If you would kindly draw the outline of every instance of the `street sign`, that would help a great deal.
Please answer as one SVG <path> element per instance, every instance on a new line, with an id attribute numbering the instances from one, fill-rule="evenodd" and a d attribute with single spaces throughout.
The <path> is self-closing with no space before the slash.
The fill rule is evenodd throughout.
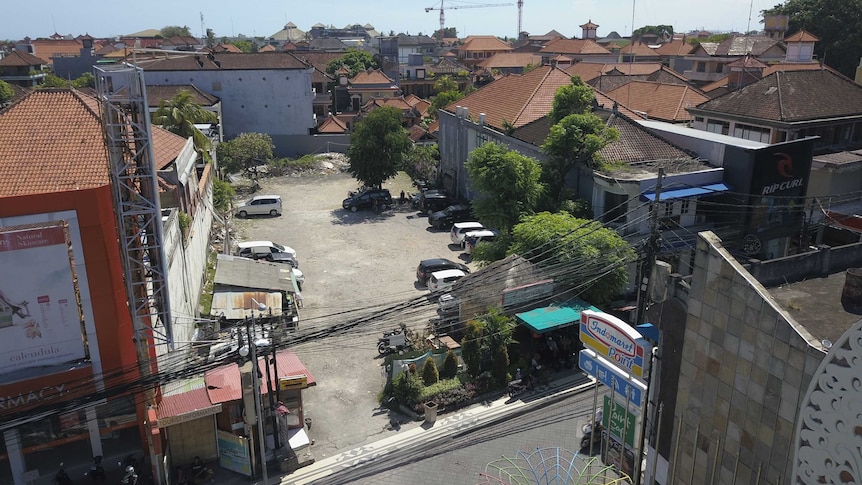
<path id="1" fill-rule="evenodd" d="M 606 313 L 587 310 L 581 312 L 580 339 L 587 348 L 640 379 L 647 379 L 650 361 L 652 346 L 639 332 L 618 318 Z"/>
<path id="2" fill-rule="evenodd" d="M 626 413 L 625 403 L 615 399 L 613 409 L 611 412 L 610 396 L 604 395 L 603 406 L 603 425 L 612 435 L 618 439 L 625 433 L 625 441 L 627 446 L 634 448 L 635 438 L 635 434 L 639 427 L 638 424 L 639 421 L 638 416 L 631 408 Z"/>
<path id="3" fill-rule="evenodd" d="M 627 396 L 629 404 L 638 408 L 642 407 L 647 388 L 641 381 L 622 372 L 614 365 L 591 350 L 585 349 L 579 352 L 579 365 L 580 369 L 589 375 L 594 377 L 600 382 L 606 386 L 614 389 L 615 397 L 624 402 Z"/>

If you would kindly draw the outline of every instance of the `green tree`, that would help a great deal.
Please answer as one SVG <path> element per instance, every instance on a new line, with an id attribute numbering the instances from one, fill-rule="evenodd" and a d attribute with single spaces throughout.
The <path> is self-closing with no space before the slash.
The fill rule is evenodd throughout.
<path id="1" fill-rule="evenodd" d="M 64 79 L 59 77 L 52 74 L 47 74 L 43 79 L 41 84 L 36 88 L 39 89 L 62 88 L 69 88 L 71 84 L 70 81 Z"/>
<path id="2" fill-rule="evenodd" d="M 195 103 L 193 95 L 186 90 L 182 90 L 169 100 L 162 100 L 152 119 L 154 123 L 184 138 L 191 137 L 196 148 L 203 156 L 205 160 L 211 161 L 210 151 L 212 146 L 211 141 L 205 134 L 195 127 L 195 123 L 212 123 L 217 121 L 217 115 L 204 109 L 199 105 Z"/>
<path id="3" fill-rule="evenodd" d="M 476 320 L 468 320 L 465 325 L 465 332 L 461 344 L 461 356 L 465 365 L 467 374 L 474 377 L 478 375 L 481 370 L 482 346 L 483 322 Z"/>
<path id="4" fill-rule="evenodd" d="M 862 23 L 862 0 L 787 0 L 772 8 L 761 12 L 761 16 L 774 15 L 789 15 L 789 32 L 793 33 L 803 29 L 817 36 L 819 40 L 815 45 L 815 53 L 819 59 L 853 80 L 860 56 L 859 46 L 862 45 L 862 31 L 859 27 Z"/>
<path id="5" fill-rule="evenodd" d="M 593 89 L 588 85 L 578 76 L 572 76 L 571 79 L 572 84 L 559 87 L 555 94 L 551 111 L 548 116 L 555 125 L 565 117 L 572 114 L 580 114 L 591 112 L 595 97 Z"/>
<path id="6" fill-rule="evenodd" d="M 440 372 L 440 377 L 443 379 L 450 379 L 456 377 L 458 370 L 458 359 L 456 355 L 452 350 L 448 350 L 445 358 L 443 364 L 442 368 Z"/>
<path id="7" fill-rule="evenodd" d="M 253 51 L 254 45 L 251 40 L 238 40 L 233 42 L 233 45 L 245 53 L 250 53 Z"/>
<path id="8" fill-rule="evenodd" d="M 429 115 L 436 119 L 438 115 L 439 110 L 465 97 L 465 94 L 456 90 L 453 91 L 443 91 L 431 97 L 431 103 L 428 109 Z"/>
<path id="9" fill-rule="evenodd" d="M 213 180 L 213 205 L 215 209 L 222 213 L 228 212 L 231 206 L 231 202 L 236 193 L 235 189 L 228 183 L 217 178 Z"/>
<path id="10" fill-rule="evenodd" d="M 358 180 L 368 186 L 380 187 L 384 181 L 395 176 L 402 165 L 403 158 L 412 146 L 412 142 L 402 124 L 402 114 L 399 109 L 389 106 L 383 106 L 375 109 L 355 124 L 355 129 L 350 138 L 351 142 L 348 152 L 349 162 L 349 172 Z"/>
<path id="11" fill-rule="evenodd" d="M 422 379 L 425 386 L 429 386 L 439 381 L 439 372 L 435 361 L 432 357 L 428 357 L 425 361 L 423 366 L 422 373 Z"/>
<path id="12" fill-rule="evenodd" d="M 430 145 L 413 145 L 409 151 L 405 154 L 402 165 L 402 169 L 414 179 L 430 180 L 434 179 L 439 168 L 439 151 L 437 143 Z"/>
<path id="13" fill-rule="evenodd" d="M 169 38 L 175 36 L 191 36 L 190 30 L 188 26 L 165 26 L 160 31 L 161 35 L 165 38 Z"/>
<path id="14" fill-rule="evenodd" d="M 14 95 L 14 91 L 10 84 L 4 81 L 0 80 L 0 105 L 10 102 Z"/>
<path id="15" fill-rule="evenodd" d="M 626 265 L 637 258 L 636 253 L 626 241 L 613 230 L 602 226 L 599 222 L 576 218 L 565 212 L 555 213 L 543 212 L 526 218 L 513 228 L 508 253 L 521 255 L 548 272 L 561 287 L 574 288 L 587 301 L 595 305 L 607 303 L 623 291 L 629 279 Z"/>
<path id="16" fill-rule="evenodd" d="M 369 53 L 360 49 L 351 48 L 342 56 L 329 62 L 324 70 L 329 74 L 332 75 L 343 66 L 350 71 L 349 76 L 351 78 L 360 72 L 370 69 L 378 69 L 380 66 L 378 61 Z"/>
<path id="17" fill-rule="evenodd" d="M 216 35 L 213 30 L 214 29 L 208 28 L 206 30 L 206 37 L 205 41 L 208 48 L 211 48 L 215 46 L 217 42 L 216 41 Z"/>
<path id="18" fill-rule="evenodd" d="M 636 29 L 632 33 L 632 37 L 635 38 L 648 34 L 655 35 L 660 37 L 665 36 L 672 37 L 674 32 L 673 26 L 669 25 L 646 25 L 646 26 Z"/>
<path id="19" fill-rule="evenodd" d="M 72 87 L 77 89 L 84 88 L 84 87 L 95 88 L 95 78 L 93 74 L 89 72 L 86 72 L 79 77 L 71 81 Z"/>
<path id="20" fill-rule="evenodd" d="M 433 85 L 435 92 L 458 91 L 458 85 L 456 81 L 449 75 L 445 75 L 436 79 Z"/>
<path id="21" fill-rule="evenodd" d="M 492 362 L 492 374 L 495 380 L 498 385 L 505 385 L 508 379 L 509 356 L 508 355 L 508 345 L 513 342 L 513 333 L 515 324 L 512 317 L 507 316 L 497 307 L 489 309 L 488 313 L 478 318 L 483 322 L 484 334 L 484 345 L 488 350 L 491 356 Z"/>
<path id="22" fill-rule="evenodd" d="M 248 168 L 257 160 L 264 161 L 272 159 L 274 146 L 270 135 L 259 133 L 242 133 L 230 141 L 219 143 L 216 150 L 219 162 L 228 172 L 235 173 Z"/>
<path id="23" fill-rule="evenodd" d="M 579 164 L 592 168 L 596 163 L 597 152 L 619 138 L 619 132 L 614 128 L 606 126 L 602 119 L 591 113 L 583 114 L 570 114 L 552 126 L 544 144 L 541 149 L 548 155 L 548 159 L 543 164 L 542 179 L 547 188 L 547 194 L 555 205 L 559 205 L 562 201 L 562 196 L 567 175 Z"/>
<path id="24" fill-rule="evenodd" d="M 540 183 L 541 167 L 537 161 L 496 143 L 486 143 L 472 152 L 465 165 L 471 185 L 480 195 L 472 201 L 474 212 L 481 221 L 504 232 L 508 231 L 524 216 L 533 213 L 543 188 Z"/>

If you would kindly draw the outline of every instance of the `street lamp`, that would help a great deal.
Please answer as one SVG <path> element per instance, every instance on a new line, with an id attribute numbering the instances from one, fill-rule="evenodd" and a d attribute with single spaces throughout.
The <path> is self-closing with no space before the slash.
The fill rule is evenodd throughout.
<path id="1" fill-rule="evenodd" d="M 266 460 L 264 428 L 263 416 L 262 412 L 260 380 L 256 348 L 258 343 L 252 340 L 252 334 L 247 320 L 246 323 L 246 328 L 248 339 L 248 344 L 240 347 L 239 354 L 244 358 L 251 356 L 252 363 L 253 385 L 255 398 L 254 402 L 257 419 L 262 473 L 264 485 L 268 484 L 268 476 Z M 252 319 L 254 319 L 253 312 Z"/>

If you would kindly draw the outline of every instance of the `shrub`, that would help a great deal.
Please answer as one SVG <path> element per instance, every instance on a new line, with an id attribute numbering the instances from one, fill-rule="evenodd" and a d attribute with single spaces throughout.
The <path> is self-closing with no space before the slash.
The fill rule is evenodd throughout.
<path id="1" fill-rule="evenodd" d="M 434 384 L 424 387 L 421 391 L 418 400 L 420 403 L 428 400 L 432 400 L 436 396 L 451 391 L 462 388 L 462 385 L 459 379 L 444 379 L 446 380 L 441 380 Z"/>
<path id="2" fill-rule="evenodd" d="M 462 358 L 465 364 L 467 373 L 472 376 L 476 376 L 480 372 L 481 364 L 481 354 L 482 350 L 481 345 L 482 327 L 482 323 L 476 320 L 471 320 L 466 323 L 465 334 L 461 342 L 462 348 Z"/>
<path id="3" fill-rule="evenodd" d="M 457 375 L 458 367 L 458 361 L 457 357 L 453 351 L 449 350 L 443 363 L 443 366 L 440 373 L 440 377 L 444 379 L 449 379 L 453 378 Z"/>
<path id="4" fill-rule="evenodd" d="M 393 382 L 393 397 L 399 402 L 410 407 L 420 401 L 420 396 L 423 389 L 422 383 L 416 375 L 408 372 L 400 374 Z"/>
<path id="5" fill-rule="evenodd" d="M 423 382 L 427 387 L 438 382 L 440 377 L 435 361 L 432 357 L 428 357 L 423 366 L 422 374 L 422 378 Z"/>

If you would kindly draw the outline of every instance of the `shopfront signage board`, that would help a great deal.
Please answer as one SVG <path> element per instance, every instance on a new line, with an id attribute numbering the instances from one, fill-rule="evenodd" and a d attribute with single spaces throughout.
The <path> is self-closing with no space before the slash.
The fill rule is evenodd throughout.
<path id="1" fill-rule="evenodd" d="M 581 311 L 580 339 L 584 346 L 641 380 L 647 379 L 650 361 L 652 346 L 641 334 L 629 325 L 613 315 L 589 310 Z"/>

